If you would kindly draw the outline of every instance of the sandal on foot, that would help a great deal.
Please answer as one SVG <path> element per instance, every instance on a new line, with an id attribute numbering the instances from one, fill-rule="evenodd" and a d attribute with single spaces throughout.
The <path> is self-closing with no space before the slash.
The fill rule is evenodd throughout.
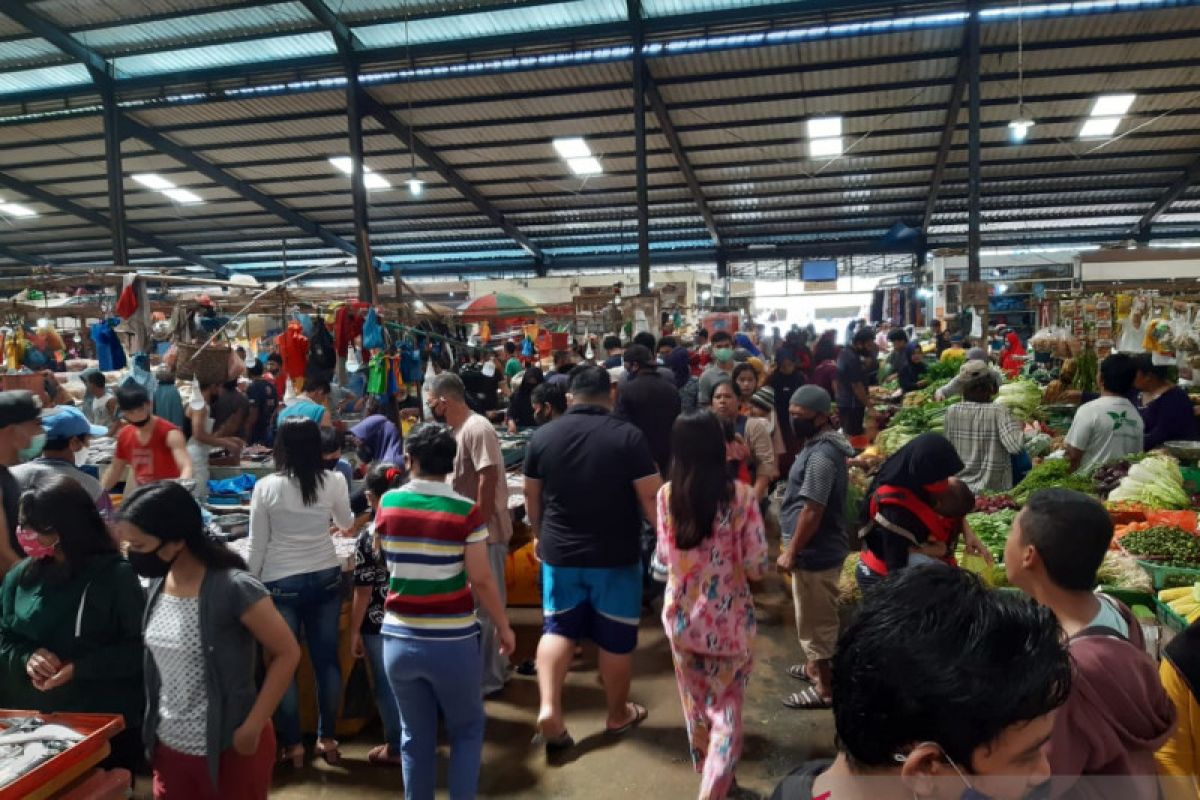
<path id="1" fill-rule="evenodd" d="M 633 718 L 624 724 L 616 728 L 606 727 L 606 733 L 613 735 L 619 735 L 624 733 L 641 724 L 648 717 L 648 712 L 646 708 L 636 703 L 631 702 L 626 704 L 634 710 L 634 714 Z"/>
<path id="2" fill-rule="evenodd" d="M 368 752 L 367 759 L 370 764 L 384 766 L 393 766 L 402 764 L 400 755 L 392 752 L 390 745 L 384 744 L 376 747 Z"/>
<path id="3" fill-rule="evenodd" d="M 782 702 L 785 707 L 802 710 L 825 709 L 831 707 L 831 702 L 824 699 L 815 687 L 811 686 L 803 690 L 785 697 Z"/>
<path id="4" fill-rule="evenodd" d="M 289 765 L 296 769 L 303 768 L 306 754 L 303 744 L 299 744 L 294 746 L 282 748 L 280 752 L 279 763 Z"/>
<path id="5" fill-rule="evenodd" d="M 530 743 L 536 746 L 544 746 L 547 757 L 553 757 L 559 755 L 573 747 L 575 743 L 568 731 L 564 728 L 562 732 L 553 736 L 549 736 L 541 732 L 537 732 Z"/>
<path id="6" fill-rule="evenodd" d="M 341 756 L 339 744 L 336 740 L 329 740 L 333 743 L 327 745 L 318 740 L 314 749 L 315 754 L 323 759 L 329 766 L 336 766 L 340 762 Z"/>
<path id="7" fill-rule="evenodd" d="M 793 678 L 811 685 L 814 683 L 813 679 L 806 673 L 806 664 L 795 664 L 788 669 L 788 674 Z"/>

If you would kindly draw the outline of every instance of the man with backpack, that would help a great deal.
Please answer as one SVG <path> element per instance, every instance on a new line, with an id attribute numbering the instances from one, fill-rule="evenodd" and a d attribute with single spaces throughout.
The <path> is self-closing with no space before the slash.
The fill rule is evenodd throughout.
<path id="1" fill-rule="evenodd" d="M 1175 725 L 1175 709 L 1159 682 L 1157 666 L 1145 651 L 1141 628 L 1128 608 L 1115 599 L 1094 591 L 1097 573 L 1113 536 L 1112 520 L 1100 502 L 1074 490 L 1049 489 L 1034 493 L 1014 523 L 1006 545 L 1004 562 L 1009 581 L 1052 611 L 1069 643 L 1074 672 L 1070 696 L 1055 720 L 1048 753 L 1053 776 L 1052 797 L 1071 791 L 1073 797 L 1137 798 L 1158 796 L 1154 755 Z"/>

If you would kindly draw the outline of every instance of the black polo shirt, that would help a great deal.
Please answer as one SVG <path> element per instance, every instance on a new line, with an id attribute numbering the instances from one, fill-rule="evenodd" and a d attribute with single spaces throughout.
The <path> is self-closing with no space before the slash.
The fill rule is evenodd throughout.
<path id="1" fill-rule="evenodd" d="M 673 382 L 666 381 L 653 369 L 645 369 L 620 385 L 618 399 L 614 415 L 631 423 L 641 431 L 646 438 L 661 475 L 666 476 L 671 461 L 671 433 L 673 424 L 681 412 L 682 403 L 680 395 Z"/>
<path id="2" fill-rule="evenodd" d="M 640 534 L 642 515 L 633 482 L 659 473 L 644 436 L 636 427 L 615 417 L 599 406 L 575 405 L 556 421 L 537 429 L 528 446 L 524 462 L 525 476 L 542 482 L 541 502 L 540 557 L 550 566 L 599 568 L 631 566 L 640 563 Z"/>

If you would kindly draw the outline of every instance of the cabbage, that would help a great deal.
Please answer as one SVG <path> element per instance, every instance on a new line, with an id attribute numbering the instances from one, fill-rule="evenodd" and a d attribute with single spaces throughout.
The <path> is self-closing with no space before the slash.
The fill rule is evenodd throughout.
<path id="1" fill-rule="evenodd" d="M 1009 408 L 1017 419 L 1021 421 L 1028 421 L 1032 419 L 1042 400 L 1042 391 L 1036 382 L 1022 378 L 1006 384 L 1000 388 L 996 402 Z"/>
<path id="2" fill-rule="evenodd" d="M 1183 487 L 1183 478 L 1177 462 L 1172 458 L 1165 456 L 1151 456 L 1133 465 L 1128 474 L 1108 497 L 1110 502 L 1130 501 L 1156 509 L 1184 510 L 1190 507 L 1190 499 Z"/>

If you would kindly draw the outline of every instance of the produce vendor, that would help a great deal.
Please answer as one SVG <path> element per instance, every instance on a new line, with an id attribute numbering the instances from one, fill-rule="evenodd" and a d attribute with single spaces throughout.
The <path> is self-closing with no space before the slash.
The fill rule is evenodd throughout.
<path id="1" fill-rule="evenodd" d="M 1135 357 L 1136 369 L 1135 387 L 1142 394 L 1140 411 L 1144 425 L 1143 443 L 1146 451 L 1152 450 L 1169 441 L 1195 440 L 1200 438 L 1193 405 L 1186 391 L 1171 380 L 1170 367 L 1154 364 L 1151 354 L 1143 353 Z"/>
<path id="2" fill-rule="evenodd" d="M 1019 375 L 1025 364 L 1025 358 L 1027 352 L 1015 330 L 1008 329 L 1004 336 L 1004 343 L 1000 355 L 1000 364 L 1001 368 L 1009 378 L 1015 378 Z"/>
<path id="3" fill-rule="evenodd" d="M 859 535 L 862 541 L 861 559 L 856 572 L 856 579 L 864 593 L 873 588 L 890 572 L 906 567 L 913 547 L 923 547 L 946 521 L 933 508 L 938 495 L 951 489 L 950 479 L 962 471 L 964 465 L 950 441 L 938 434 L 926 432 L 903 447 L 884 463 L 866 493 L 870 500 L 863 505 Z M 968 553 L 982 555 L 988 551 L 975 536 L 964 530 Z"/>
<path id="4" fill-rule="evenodd" d="M 1132 356 L 1118 353 L 1105 358 L 1100 367 L 1101 397 L 1084 404 L 1076 414 L 1065 440 L 1068 461 L 1073 471 L 1080 470 L 1086 473 L 1095 466 L 1125 456 L 1142 452 L 1144 424 L 1141 416 L 1127 397 L 1133 388 L 1137 368 Z"/>
<path id="5" fill-rule="evenodd" d="M 944 424 L 946 437 L 954 446 L 965 466 L 959 477 L 974 491 L 1005 492 L 1013 487 L 1012 456 L 1022 451 L 1024 446 L 1023 428 L 1008 407 L 993 402 L 999 388 L 995 375 L 984 361 L 967 361 L 961 368 L 958 379 L 962 386 L 963 401 L 952 406 L 947 410 Z"/>
<path id="6" fill-rule="evenodd" d="M 989 365 L 998 385 L 1002 384 L 1004 380 L 1003 373 L 997 368 L 989 364 L 988 353 L 982 348 L 976 347 L 966 351 L 966 361 L 980 361 Z M 939 401 L 962 393 L 963 383 L 961 373 L 935 392 L 935 399 Z"/>

